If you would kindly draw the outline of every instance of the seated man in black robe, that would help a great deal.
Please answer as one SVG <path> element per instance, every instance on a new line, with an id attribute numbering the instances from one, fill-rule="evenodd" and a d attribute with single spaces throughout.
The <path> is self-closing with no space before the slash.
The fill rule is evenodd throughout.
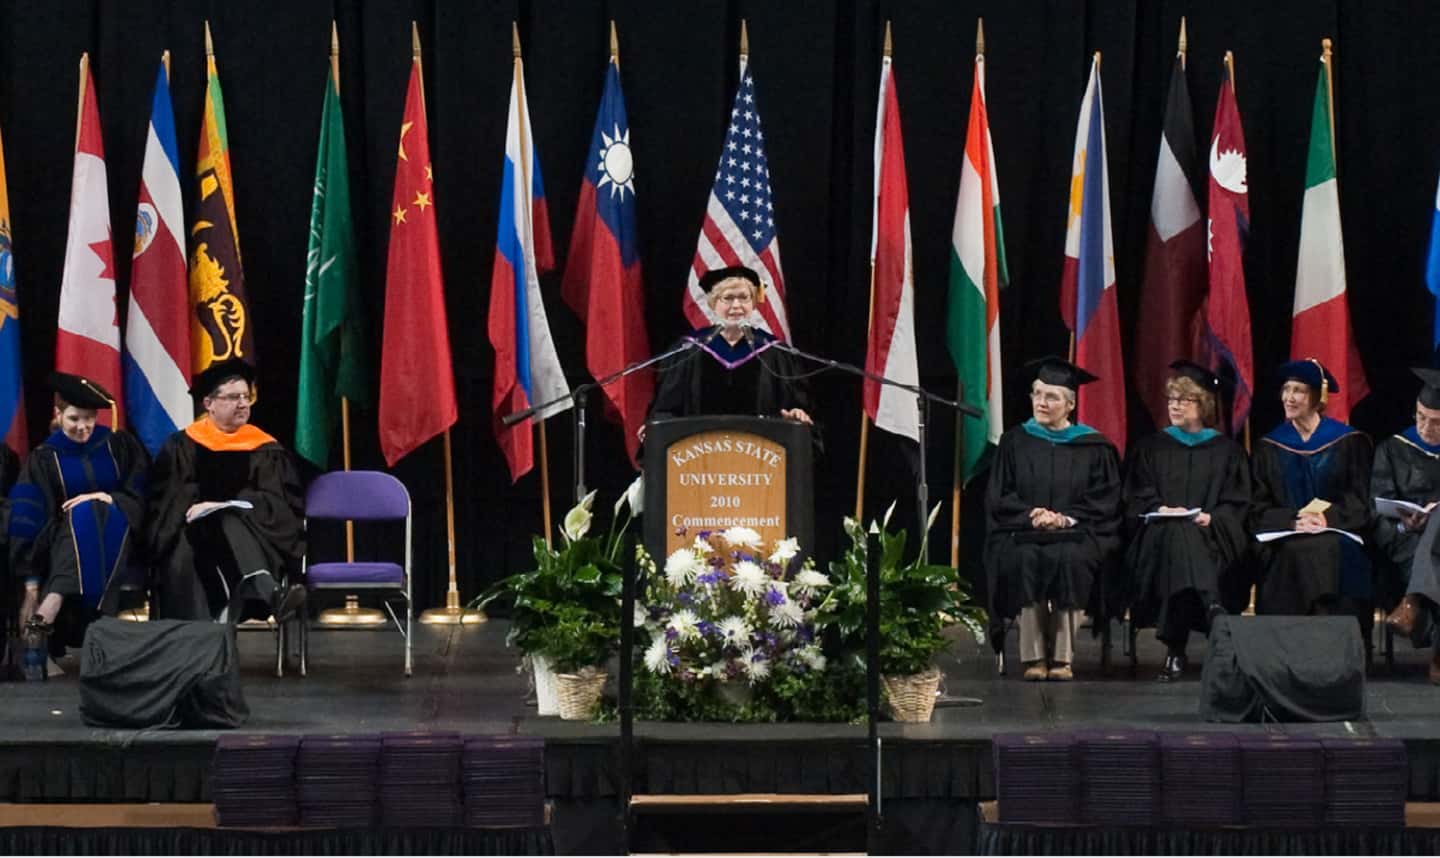
<path id="1" fill-rule="evenodd" d="M 169 438 L 158 453 L 150 477 L 150 518 L 147 541 L 161 572 L 159 603 L 166 619 L 210 619 L 233 622 L 272 614 L 278 623 L 291 619 L 305 599 L 305 588 L 298 582 L 304 550 L 302 489 L 291 455 L 270 435 L 249 424 L 254 368 L 236 358 L 213 365 L 197 375 L 190 392 L 201 398 L 205 415 Z"/>
<path id="2" fill-rule="evenodd" d="M 1131 535 L 1125 557 L 1135 591 L 1131 619 L 1137 627 L 1156 626 L 1156 637 L 1167 645 L 1167 657 L 1157 680 L 1179 680 L 1186 668 L 1186 645 L 1191 631 L 1207 632 L 1214 617 L 1225 612 L 1221 604 L 1221 582 L 1251 540 L 1245 526 L 1250 496 L 1249 462 L 1239 444 L 1212 428 L 1218 417 L 1219 379 L 1204 367 L 1184 360 L 1171 363 L 1173 373 L 1165 385 L 1170 425 L 1133 445 L 1127 456 L 1125 491 L 1125 525 Z"/>
<path id="3" fill-rule="evenodd" d="M 14 575 L 25 582 L 22 622 L 49 636 L 52 655 L 61 656 L 67 646 L 80 646 L 87 624 L 101 614 L 115 615 L 119 607 L 120 588 L 110 585 L 129 571 L 134 535 L 144 521 L 144 479 L 149 460 L 144 448 L 132 434 L 96 424 L 99 410 L 113 408 L 113 397 L 95 382 L 77 375 L 54 372 L 48 383 L 54 392 L 53 432 L 31 452 L 10 494 L 11 515 L 8 524 L 10 560 Z"/>
<path id="4" fill-rule="evenodd" d="M 1093 584 L 1119 546 L 1121 483 L 1117 450 L 1104 435 L 1087 426 L 1071 422 L 1078 387 L 1096 377 L 1059 358 L 1046 358 L 1026 365 L 1034 380 L 1031 386 L 1032 419 L 1002 434 L 991 471 L 987 495 L 987 534 L 983 558 L 989 584 L 991 623 L 1019 615 L 1020 650 L 1025 680 L 1073 680 L 1073 639 L 1077 614 L 1090 603 Z"/>
<path id="5" fill-rule="evenodd" d="M 1369 490 L 1376 499 L 1404 501 L 1421 507 L 1424 511 L 1398 511 L 1398 517 L 1378 516 L 1373 538 L 1384 559 L 1395 567 L 1405 584 L 1403 601 L 1386 617 L 1386 623 L 1421 647 L 1434 639 L 1435 650 L 1429 669 L 1430 682 L 1440 684 L 1440 637 L 1434 634 L 1436 613 L 1440 610 L 1440 552 L 1436 542 L 1440 519 L 1429 511 L 1440 499 L 1440 370 L 1417 367 L 1414 371 L 1424 382 L 1417 398 L 1415 424 L 1382 442 L 1376 449 Z"/>
<path id="6" fill-rule="evenodd" d="M 682 353 L 658 367 L 659 381 L 648 420 L 687 416 L 722 414 L 782 417 L 815 426 L 809 412 L 808 393 L 799 379 L 801 374 L 791 356 L 775 348 L 765 348 L 777 338 L 753 325 L 758 303 L 764 299 L 758 274 L 747 267 L 735 266 L 706 272 L 700 279 L 700 286 L 707 291 L 707 301 L 719 324 L 695 330 L 687 337 L 701 345 Z M 643 442 L 644 425 L 639 432 Z"/>

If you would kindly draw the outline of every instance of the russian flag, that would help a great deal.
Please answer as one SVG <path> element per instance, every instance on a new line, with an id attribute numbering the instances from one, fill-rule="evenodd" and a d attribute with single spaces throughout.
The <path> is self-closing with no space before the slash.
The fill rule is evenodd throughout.
<path id="1" fill-rule="evenodd" d="M 539 272 L 555 267 L 542 181 L 525 94 L 522 59 L 516 56 L 510 93 L 505 154 L 487 330 L 496 356 L 492 411 L 497 441 L 506 458 L 513 482 L 533 468 L 533 443 L 530 419 L 508 427 L 501 423 L 505 415 L 567 395 L 570 391 L 554 346 L 540 290 Z M 536 415 L 542 420 L 568 409 L 571 403 L 568 399 Z"/>
<path id="2" fill-rule="evenodd" d="M 598 380 L 651 356 L 644 315 L 644 297 L 638 245 L 633 155 L 617 60 L 613 56 L 606 70 L 604 89 L 586 162 L 562 290 L 566 302 L 586 324 L 586 358 L 588 370 Z M 639 429 L 644 423 L 653 394 L 653 370 L 639 371 L 604 388 L 607 415 L 623 425 L 627 454 L 638 469 Z"/>
<path id="3" fill-rule="evenodd" d="M 1068 226 L 1061 294 L 1061 312 L 1075 336 L 1075 362 L 1099 378 L 1080 392 L 1077 420 L 1104 434 L 1123 455 L 1126 437 L 1126 399 L 1116 291 L 1102 97 L 1098 52 L 1094 58 L 1078 121 L 1072 171 Z"/>
<path id="4" fill-rule="evenodd" d="M 153 455 L 170 435 L 190 422 L 194 415 L 189 389 L 189 308 L 183 211 L 174 120 L 166 67 L 163 59 L 158 69 L 142 169 L 137 214 L 123 364 L 125 401 L 131 428 Z"/>

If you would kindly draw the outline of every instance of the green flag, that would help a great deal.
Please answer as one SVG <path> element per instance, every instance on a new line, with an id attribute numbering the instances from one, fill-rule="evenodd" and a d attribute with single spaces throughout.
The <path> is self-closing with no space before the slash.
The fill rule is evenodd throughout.
<path id="1" fill-rule="evenodd" d="M 332 77 L 327 75 L 311 215 L 304 297 L 295 451 L 321 468 L 329 467 L 331 439 L 339 416 L 341 396 L 360 406 L 370 404 L 370 375 L 364 345 L 363 306 L 358 295 L 358 269 L 351 212 L 345 137 L 338 92 Z"/>

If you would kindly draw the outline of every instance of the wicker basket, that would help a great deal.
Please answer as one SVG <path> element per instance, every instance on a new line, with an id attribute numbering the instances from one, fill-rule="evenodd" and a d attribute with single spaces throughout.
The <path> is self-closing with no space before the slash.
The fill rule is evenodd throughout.
<path id="1" fill-rule="evenodd" d="M 918 674 L 899 676 L 882 675 L 881 681 L 887 697 L 891 715 L 898 722 L 929 722 L 933 711 L 941 675 L 939 669 L 933 666 L 928 671 Z"/>
<path id="2" fill-rule="evenodd" d="M 565 720 L 588 720 L 592 718 L 608 675 L 602 671 L 589 668 L 577 674 L 557 674 L 555 680 L 560 719 Z"/>

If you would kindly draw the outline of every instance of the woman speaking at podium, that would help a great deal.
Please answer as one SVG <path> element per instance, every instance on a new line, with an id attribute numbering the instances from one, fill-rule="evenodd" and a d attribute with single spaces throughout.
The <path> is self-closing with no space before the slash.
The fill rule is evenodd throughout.
<path id="1" fill-rule="evenodd" d="M 718 414 L 783 417 L 813 426 L 807 393 L 792 355 L 771 347 L 776 337 L 753 326 L 757 304 L 765 299 L 758 274 L 748 267 L 734 266 L 707 271 L 699 281 L 713 313 L 721 323 L 693 331 L 686 338 L 698 345 L 659 366 L 660 379 L 648 420 Z M 645 433 L 643 424 L 638 434 L 643 442 Z"/>

